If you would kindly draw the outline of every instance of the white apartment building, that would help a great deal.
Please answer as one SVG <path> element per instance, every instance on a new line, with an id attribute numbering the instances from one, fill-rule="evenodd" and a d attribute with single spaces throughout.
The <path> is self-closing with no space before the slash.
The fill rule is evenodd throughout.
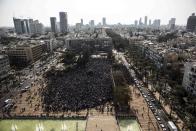
<path id="1" fill-rule="evenodd" d="M 196 94 L 196 62 L 188 62 L 186 63 L 185 63 L 184 67 L 185 65 L 185 67 L 183 79 L 183 83 L 182 84 L 185 89 L 189 92 L 193 94 Z"/>
<path id="2" fill-rule="evenodd" d="M 43 34 L 44 32 L 44 28 L 42 23 L 38 23 L 40 22 L 37 20 L 36 20 L 31 23 L 30 24 L 30 33 L 33 34 Z"/>

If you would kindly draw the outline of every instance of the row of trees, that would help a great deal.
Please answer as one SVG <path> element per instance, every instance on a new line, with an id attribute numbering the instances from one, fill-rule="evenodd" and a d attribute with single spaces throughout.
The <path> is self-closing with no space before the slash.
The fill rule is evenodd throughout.
<path id="1" fill-rule="evenodd" d="M 166 67 L 164 68 L 157 68 L 157 67 L 154 62 L 149 59 L 148 60 L 142 52 L 140 47 L 135 44 L 130 44 L 128 48 L 127 49 L 127 54 L 129 57 L 129 61 L 132 62 L 136 70 L 136 73 L 140 79 L 144 80 L 147 86 L 149 82 L 150 83 L 151 83 L 153 92 L 157 92 L 156 91 L 160 93 L 162 97 L 158 98 L 160 100 L 164 98 L 165 104 L 169 104 L 171 106 L 171 110 L 170 115 L 171 117 L 172 111 L 173 110 L 175 110 L 181 118 L 182 119 L 184 119 L 189 127 L 193 127 L 196 121 L 195 122 L 196 110 L 195 106 L 196 104 L 196 98 L 190 94 L 188 94 L 181 84 L 182 80 L 182 76 L 180 72 L 179 68 Z M 185 115 L 186 117 L 188 113 L 190 118 L 186 119 L 185 120 Z M 184 100 L 184 98 L 187 98 L 187 101 Z M 178 66 L 173 66 L 176 67 Z"/>
<path id="2" fill-rule="evenodd" d="M 118 113 L 129 113 L 130 109 L 131 92 L 128 86 L 128 82 L 129 83 L 125 77 L 124 71 L 122 70 L 121 65 L 117 65 L 115 64 L 112 69 L 114 82 L 116 84 L 113 87 L 113 95 L 115 107 L 115 109 L 117 112 Z"/>
<path id="3" fill-rule="evenodd" d="M 112 38 L 113 43 L 114 47 L 117 51 L 124 51 L 125 49 L 128 45 L 129 41 L 128 40 L 123 38 L 118 34 L 113 31 L 114 30 L 108 29 L 107 28 L 106 32 L 108 36 Z"/>

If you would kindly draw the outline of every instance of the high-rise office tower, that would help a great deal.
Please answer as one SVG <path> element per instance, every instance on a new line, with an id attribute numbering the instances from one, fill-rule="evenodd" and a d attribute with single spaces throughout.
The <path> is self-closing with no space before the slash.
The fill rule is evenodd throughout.
<path id="1" fill-rule="evenodd" d="M 175 24 L 176 18 L 171 18 L 169 21 L 169 27 L 171 30 L 175 29 Z"/>
<path id="2" fill-rule="evenodd" d="M 147 27 L 147 20 L 148 20 L 147 16 L 145 16 L 145 24 Z"/>
<path id="3" fill-rule="evenodd" d="M 63 33 L 67 33 L 68 31 L 68 27 L 67 16 L 67 12 L 59 12 L 60 20 L 60 32 Z"/>
<path id="4" fill-rule="evenodd" d="M 107 25 L 106 24 L 106 18 L 104 17 L 103 16 L 102 21 L 103 26 Z"/>
<path id="5" fill-rule="evenodd" d="M 94 27 L 95 23 L 94 24 L 94 20 L 91 20 L 89 23 L 90 26 L 93 27 Z"/>
<path id="6" fill-rule="evenodd" d="M 39 34 L 43 34 L 43 24 L 41 23 L 37 20 L 36 19 L 33 23 L 35 24 L 36 32 L 35 33 Z"/>
<path id="7" fill-rule="evenodd" d="M 81 19 L 81 26 L 83 26 L 83 19 Z"/>
<path id="8" fill-rule="evenodd" d="M 57 22 L 57 32 L 60 32 L 60 22 Z"/>
<path id="9" fill-rule="evenodd" d="M 28 19 L 24 19 L 25 24 L 28 35 L 30 33 L 29 20 Z"/>
<path id="10" fill-rule="evenodd" d="M 15 32 L 18 34 L 22 34 L 23 32 L 22 33 L 22 28 L 21 19 L 15 18 L 13 18 L 14 25 L 15 29 Z"/>
<path id="11" fill-rule="evenodd" d="M 135 20 L 134 23 L 136 27 L 138 24 L 138 20 Z"/>
<path id="12" fill-rule="evenodd" d="M 195 12 L 194 14 L 193 12 L 191 17 L 190 15 L 187 21 L 187 26 L 186 27 L 187 31 L 192 32 L 196 31 L 196 19 Z"/>
<path id="13" fill-rule="evenodd" d="M 30 29 L 30 34 L 35 34 L 37 30 L 35 22 L 31 21 L 29 25 Z M 32 20 L 32 19 L 31 18 L 31 20 Z"/>
<path id="14" fill-rule="evenodd" d="M 158 26 L 160 27 L 161 25 L 161 20 L 159 19 L 157 19 Z"/>
<path id="15" fill-rule="evenodd" d="M 151 26 L 151 18 L 149 21 L 149 26 Z"/>
<path id="16" fill-rule="evenodd" d="M 28 32 L 27 31 L 26 25 L 24 20 L 21 20 L 22 33 L 24 34 Z"/>
<path id="17" fill-rule="evenodd" d="M 160 27 L 160 23 L 161 23 L 160 19 L 155 19 L 153 23 L 153 25 L 155 28 L 159 28 Z"/>
<path id="18" fill-rule="evenodd" d="M 142 23 L 142 18 L 140 18 L 139 20 L 139 24 L 141 27 Z"/>
<path id="19" fill-rule="evenodd" d="M 57 28 L 56 17 L 50 17 L 51 29 L 52 32 L 57 33 Z"/>
<path id="20" fill-rule="evenodd" d="M 36 33 L 41 34 L 45 33 L 44 32 L 44 28 L 42 23 L 36 23 L 36 30 L 37 28 Z"/>
<path id="21" fill-rule="evenodd" d="M 32 23 L 33 23 L 33 19 L 29 19 L 29 24 Z"/>

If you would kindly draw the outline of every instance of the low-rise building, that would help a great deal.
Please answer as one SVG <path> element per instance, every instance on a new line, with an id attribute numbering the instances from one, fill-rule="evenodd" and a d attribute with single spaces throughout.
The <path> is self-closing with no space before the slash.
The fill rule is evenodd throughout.
<path id="1" fill-rule="evenodd" d="M 0 80 L 1 80 L 8 76 L 8 71 L 9 73 L 10 69 L 9 59 L 7 55 L 0 55 Z"/>
<path id="2" fill-rule="evenodd" d="M 112 52 L 113 45 L 112 43 L 112 39 L 109 37 L 107 35 L 104 30 L 104 29 L 101 28 L 97 29 L 95 27 L 94 32 L 88 32 L 88 33 L 81 31 L 80 32 L 71 34 L 71 33 L 65 37 L 65 47 L 69 50 L 76 51 L 76 52 L 88 49 L 94 52 Z"/>
<path id="3" fill-rule="evenodd" d="M 109 38 L 100 38 L 96 39 L 88 38 L 78 38 L 80 39 L 75 38 L 73 39 L 67 39 L 66 42 L 66 46 L 68 50 L 80 51 L 84 49 L 88 49 L 86 48 L 96 51 L 102 51 L 111 52 L 112 50 L 112 40 Z"/>

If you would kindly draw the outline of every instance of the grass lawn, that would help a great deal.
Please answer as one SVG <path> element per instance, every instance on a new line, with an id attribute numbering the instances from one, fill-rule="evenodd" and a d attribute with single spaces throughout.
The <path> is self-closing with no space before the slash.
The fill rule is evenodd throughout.
<path id="1" fill-rule="evenodd" d="M 85 131 L 86 121 L 84 120 L 0 120 L 0 131 L 11 131 L 13 125 L 16 125 L 17 129 L 17 131 L 36 131 L 36 126 L 43 125 L 43 131 L 61 131 L 62 127 L 62 125 L 66 125 L 68 131 L 76 131 L 77 124 L 78 126 L 78 131 Z"/>
<path id="2" fill-rule="evenodd" d="M 130 131 L 140 131 L 139 125 L 137 121 L 138 120 L 132 119 L 119 119 L 120 130 L 123 131 L 128 131 L 130 128 Z"/>

